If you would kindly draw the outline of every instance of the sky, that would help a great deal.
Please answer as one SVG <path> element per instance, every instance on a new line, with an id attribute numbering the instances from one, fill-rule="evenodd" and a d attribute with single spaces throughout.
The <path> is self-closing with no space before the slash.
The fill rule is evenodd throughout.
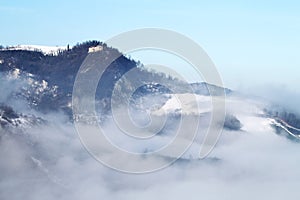
<path id="1" fill-rule="evenodd" d="M 199 44 L 207 53 L 215 64 L 226 86 L 235 89 L 266 88 L 270 85 L 296 92 L 300 83 L 299 75 L 300 71 L 300 11 L 300 2 L 291 0 L 281 1 L 276 0 L 270 1 L 253 0 L 249 1 L 230 1 L 214 0 L 210 1 L 142 0 L 137 1 L 133 0 L 124 1 L 108 0 L 104 1 L 100 0 L 70 0 L 60 1 L 56 0 L 46 1 L 31 0 L 25 1 L 21 0 L 9 1 L 0 0 L 0 44 L 7 46 L 22 44 L 27 44 L 59 46 L 68 44 L 73 45 L 79 42 L 94 39 L 104 41 L 117 34 L 139 28 L 153 27 L 172 30 L 185 35 Z M 176 65 L 175 69 L 182 73 L 188 74 L 186 67 L 171 60 L 169 65 Z"/>

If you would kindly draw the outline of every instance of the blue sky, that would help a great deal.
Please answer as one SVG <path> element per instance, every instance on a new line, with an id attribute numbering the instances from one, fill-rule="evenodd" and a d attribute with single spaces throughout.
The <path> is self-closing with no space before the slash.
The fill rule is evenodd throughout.
<path id="1" fill-rule="evenodd" d="M 214 1 L 196 1 L 157 0 L 123 1 L 109 0 L 105 1 L 97 0 L 67 0 L 63 1 L 53 0 L 49 1 L 27 0 L 4 1 L 0 0 L 0 23 L 1 27 L 0 36 L 0 44 L 5 45 L 29 44 L 50 45 L 60 45 L 75 44 L 86 40 L 95 39 L 104 41 L 112 36 L 122 32 L 145 27 L 156 27 L 174 30 L 189 37 L 202 46 L 215 63 L 221 74 L 226 85 L 233 88 L 245 88 L 255 86 L 278 85 L 296 92 L 300 83 L 300 2 L 291 0 L 283 1 L 261 1 L 257 0 L 247 1 Z M 182 66 L 175 66 L 180 70 L 184 71 Z"/>

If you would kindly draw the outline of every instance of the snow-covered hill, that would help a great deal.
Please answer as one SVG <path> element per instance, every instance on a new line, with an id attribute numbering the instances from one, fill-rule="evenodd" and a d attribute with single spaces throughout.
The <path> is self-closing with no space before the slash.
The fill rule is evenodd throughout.
<path id="1" fill-rule="evenodd" d="M 184 88 L 175 93 L 158 83 L 164 76 L 142 71 L 139 79 L 144 80 L 146 76 L 152 81 L 136 90 L 129 102 L 117 102 L 122 107 L 126 106 L 122 111 L 128 112 L 132 120 L 142 127 L 150 121 L 149 116 L 159 122 L 164 122 L 164 117 L 167 116 L 164 126 L 150 140 L 142 139 L 137 141 L 125 134 L 115 122 L 111 112 L 99 112 L 94 124 L 87 117 L 85 122 L 87 136 L 94 125 L 101 125 L 110 141 L 119 148 L 140 155 L 141 162 L 147 159 L 148 154 L 166 146 L 176 138 L 176 131 L 180 124 L 181 116 L 188 116 L 192 124 L 197 117 L 198 131 L 193 143 L 177 161 L 167 169 L 141 176 L 132 176 L 102 167 L 83 147 L 74 127 L 74 120 L 82 116 L 72 116 L 72 87 L 76 73 L 87 53 L 88 47 L 98 42 L 85 44 L 57 56 L 58 48 L 47 48 L 28 45 L 12 48 L 20 51 L 0 50 L 0 160 L 0 199 L 38 199 L 42 197 L 46 199 L 89 199 L 93 193 L 105 199 L 105 194 L 113 192 L 116 197 L 106 199 L 129 199 L 136 198 L 136 192 L 146 193 L 151 190 L 163 195 L 161 188 L 167 187 L 163 191 L 181 191 L 183 187 L 211 192 L 215 194 L 225 188 L 224 194 L 235 193 L 242 188 L 247 194 L 254 188 L 268 194 L 284 190 L 296 193 L 299 182 L 299 142 L 300 119 L 298 115 L 276 107 L 258 98 L 242 96 L 238 92 L 205 83 L 194 83 L 190 85 L 195 94 L 186 92 Z M 220 94 L 226 92 L 226 110 L 225 121 L 219 141 L 211 153 L 203 160 L 199 159 L 199 151 L 210 123 L 212 110 L 211 95 L 216 99 L 221 98 Z M 122 74 L 136 66 L 134 61 L 122 57 L 103 79 L 104 86 L 97 95 L 96 108 L 111 108 L 109 98 L 116 79 L 121 78 Z M 132 162 L 126 157 L 117 156 L 107 148 L 100 145 L 101 153 L 107 155 L 108 160 L 115 160 L 123 166 L 131 166 Z M 167 151 L 160 154 L 151 161 L 167 161 L 177 158 L 173 151 Z M 125 89 L 133 89 L 130 80 L 124 80 Z M 102 59 L 116 50 L 106 48 Z M 178 137 L 179 144 L 184 144 L 187 140 L 184 136 Z M 181 84 L 169 78 L 166 82 L 173 83 L 180 88 Z M 189 121 L 182 131 L 191 131 Z M 151 132 L 150 128 L 145 127 L 145 132 Z M 10 198 L 1 197 L 5 192 Z M 44 53 L 36 52 L 35 47 Z M 116 100 L 123 99 L 121 94 Z M 287 182 L 290 187 L 284 187 Z M 92 142 L 99 141 L 92 138 Z M 213 187 L 207 187 L 212 183 Z M 103 191 L 104 187 L 109 189 Z M 176 187 L 170 183 L 175 183 Z"/>
<path id="2" fill-rule="evenodd" d="M 33 51 L 37 51 L 41 52 L 46 55 L 56 55 L 61 51 L 63 51 L 67 49 L 67 46 L 51 46 L 33 45 L 19 45 L 15 46 L 11 46 L 4 49 L 2 50 L 18 50 Z"/>

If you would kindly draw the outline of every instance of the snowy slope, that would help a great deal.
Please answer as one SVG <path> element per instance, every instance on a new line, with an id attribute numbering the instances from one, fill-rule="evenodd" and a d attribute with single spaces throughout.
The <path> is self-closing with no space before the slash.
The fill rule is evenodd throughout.
<path id="1" fill-rule="evenodd" d="M 15 46 L 9 47 L 6 49 L 3 50 L 19 50 L 36 51 L 40 51 L 46 55 L 57 55 L 59 51 L 62 51 L 67 49 L 67 47 L 65 46 L 51 46 L 33 45 L 19 45 Z"/>
<path id="2" fill-rule="evenodd" d="M 278 127 L 285 131 L 290 135 L 294 137 L 298 138 L 300 136 L 290 131 L 292 130 L 299 130 L 286 123 L 282 123 L 282 121 L 279 117 L 269 116 L 264 109 L 268 107 L 268 103 L 258 100 L 248 99 L 244 97 L 238 96 L 226 96 L 226 116 L 231 115 L 235 117 L 242 125 L 241 130 L 247 133 L 255 133 L 262 134 L 266 133 L 275 132 L 274 126 Z M 190 94 L 172 94 L 168 95 L 169 98 L 163 106 L 156 110 L 151 113 L 157 116 L 163 115 L 167 113 L 171 114 L 196 115 L 204 115 L 212 112 L 213 107 L 211 101 L 211 97 L 207 96 Z M 182 105 L 186 109 L 182 110 Z M 197 103 L 193 102 L 195 98 Z"/>

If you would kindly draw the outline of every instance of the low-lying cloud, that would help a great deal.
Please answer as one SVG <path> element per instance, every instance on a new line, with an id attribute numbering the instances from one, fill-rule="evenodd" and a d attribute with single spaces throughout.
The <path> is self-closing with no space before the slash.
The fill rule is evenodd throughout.
<path id="1" fill-rule="evenodd" d="M 212 200 L 227 199 L 233 200 L 238 199 L 299 199 L 300 172 L 299 168 L 300 158 L 300 148 L 299 143 L 291 141 L 284 137 L 276 135 L 265 119 L 254 118 L 251 112 L 257 108 L 249 106 L 254 102 L 243 104 L 237 99 L 232 98 L 230 106 L 227 110 L 237 117 L 243 125 L 241 131 L 234 131 L 224 130 L 216 147 L 208 157 L 202 160 L 197 160 L 197 155 L 201 142 L 201 137 L 196 139 L 194 146 L 188 151 L 184 158 L 179 160 L 167 168 L 151 173 L 137 175 L 122 173 L 104 166 L 93 158 L 82 145 L 73 124 L 65 122 L 67 117 L 59 113 L 43 116 L 49 123 L 17 131 L 13 133 L 0 127 L 0 199 L 11 199 L 50 200 L 115 199 L 129 200 L 134 199 L 208 199 Z M 121 144 L 122 140 L 114 124 L 111 122 L 104 125 L 107 132 L 113 139 Z M 124 146 L 142 152 L 145 146 L 133 143 L 128 143 Z M 159 142 L 154 140 L 152 146 L 158 145 Z M 123 163 L 128 166 L 131 160 Z M 249 117 L 246 110 L 251 110 Z M 111 157 L 113 159 L 127 159 Z M 166 132 L 174 130 L 170 128 Z"/>
<path id="2" fill-rule="evenodd" d="M 79 199 L 166 199 L 180 199 L 184 198 L 195 199 L 276 199 L 281 199 L 285 198 L 296 199 L 300 197 L 298 190 L 300 174 L 299 168 L 300 158 L 299 153 L 300 147 L 298 143 L 292 142 L 271 132 L 236 132 L 224 131 L 218 144 L 209 157 L 203 160 L 192 159 L 188 160 L 179 160 L 168 168 L 152 173 L 140 175 L 125 174 L 105 167 L 90 156 L 82 145 L 72 124 L 51 124 L 28 130 L 27 134 L 12 135 L 1 129 L 0 152 L 1 161 L 0 166 L 0 199 L 28 199 L 35 200 L 42 199 Z"/>

